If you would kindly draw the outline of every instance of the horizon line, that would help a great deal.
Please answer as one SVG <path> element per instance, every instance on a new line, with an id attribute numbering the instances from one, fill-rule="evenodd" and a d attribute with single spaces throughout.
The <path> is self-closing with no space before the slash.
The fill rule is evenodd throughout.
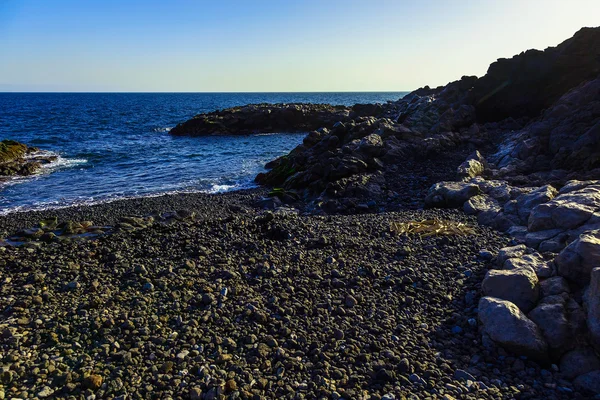
<path id="1" fill-rule="evenodd" d="M 0 94 L 227 94 L 263 94 L 286 93 L 370 93 L 409 93 L 414 90 L 354 90 L 332 91 L 328 90 L 324 91 L 0 91 Z"/>

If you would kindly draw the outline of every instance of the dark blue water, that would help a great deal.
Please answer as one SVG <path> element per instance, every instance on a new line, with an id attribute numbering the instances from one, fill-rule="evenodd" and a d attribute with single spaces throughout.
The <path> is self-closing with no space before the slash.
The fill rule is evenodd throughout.
<path id="1" fill-rule="evenodd" d="M 261 171 L 266 162 L 287 153 L 302 141 L 304 134 L 275 134 L 235 137 L 220 136 L 191 138 L 169 136 L 167 130 L 196 114 L 251 103 L 307 102 L 351 105 L 357 103 L 384 102 L 401 98 L 405 93 L 381 93 L 82 93 L 0 93 L 0 139 L 13 139 L 60 155 L 59 160 L 45 168 L 43 172 L 33 177 L 11 181 L 0 186 L 0 214 L 23 209 L 38 209 L 79 204 L 88 204 L 126 197 L 146 196 L 176 192 L 217 192 L 252 186 L 253 177 Z"/>

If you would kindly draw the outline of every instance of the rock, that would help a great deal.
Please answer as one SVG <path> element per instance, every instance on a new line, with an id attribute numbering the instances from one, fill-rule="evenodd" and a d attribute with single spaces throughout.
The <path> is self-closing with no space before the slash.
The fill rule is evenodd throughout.
<path id="1" fill-rule="evenodd" d="M 515 304 L 524 312 L 530 311 L 535 305 L 539 297 L 539 290 L 538 279 L 534 271 L 529 268 L 520 268 L 511 270 L 491 270 L 487 272 L 482 284 L 482 288 L 484 295 L 509 301 Z"/>
<path id="2" fill-rule="evenodd" d="M 563 355 L 560 361 L 560 372 L 568 379 L 573 379 L 581 375 L 583 375 L 595 370 L 600 370 L 600 360 L 594 353 L 594 349 L 587 347 L 571 350 Z"/>
<path id="3" fill-rule="evenodd" d="M 189 396 L 190 400 L 202 400 L 202 392 L 201 388 L 196 386 L 190 389 Z"/>
<path id="4" fill-rule="evenodd" d="M 377 157 L 382 154 L 383 146 L 383 142 L 381 137 L 377 134 L 373 133 L 362 138 L 358 144 L 357 151 L 362 154 L 369 157 Z"/>
<path id="5" fill-rule="evenodd" d="M 590 273 L 593 267 L 598 266 L 598 261 L 600 258 L 600 230 L 596 230 L 580 235 L 578 239 L 569 244 L 566 248 L 559 253 L 555 260 L 558 270 L 559 275 L 579 284 L 584 285 L 590 281 Z"/>
<path id="6" fill-rule="evenodd" d="M 524 244 L 520 244 L 515 246 L 507 247 L 500 249 L 498 253 L 497 260 L 497 266 L 503 267 L 505 263 L 508 259 L 515 258 L 519 258 L 524 255 L 527 248 Z"/>
<path id="7" fill-rule="evenodd" d="M 554 187 L 550 185 L 546 185 L 535 190 L 529 193 L 520 195 L 516 200 L 517 214 L 523 223 L 527 222 L 530 214 L 534 207 L 552 200 L 558 193 Z"/>
<path id="8" fill-rule="evenodd" d="M 573 382 L 576 388 L 580 390 L 595 394 L 600 394 L 600 369 L 595 371 L 589 372 L 583 375 L 578 376 Z"/>
<path id="9" fill-rule="evenodd" d="M 546 341 L 551 348 L 558 349 L 563 348 L 567 343 L 571 337 L 571 329 L 568 321 L 564 304 L 547 304 L 541 303 L 530 312 L 529 312 L 528 316 L 541 330 Z"/>
<path id="10" fill-rule="evenodd" d="M 348 120 L 351 110 L 344 106 L 334 106 L 323 104 L 299 104 L 254 104 L 239 106 L 198 115 L 189 120 L 174 127 L 168 134 L 179 136 L 201 136 L 215 134 L 222 134 L 239 135 L 272 132 L 307 132 L 327 126 L 333 126 L 336 122 Z"/>
<path id="11" fill-rule="evenodd" d="M 472 381 L 476 381 L 475 377 L 467 372 L 461 369 L 457 369 L 454 374 L 454 378 L 458 380 L 463 380 L 467 381 L 468 380 Z"/>
<path id="12" fill-rule="evenodd" d="M 91 374 L 85 378 L 83 382 L 83 386 L 90 389 L 95 390 L 99 389 L 102 385 L 103 379 L 100 375 L 95 374 Z"/>
<path id="13" fill-rule="evenodd" d="M 483 212 L 488 212 L 496 214 L 502 210 L 497 200 L 494 199 L 487 195 L 477 195 L 472 197 L 464 203 L 463 208 L 464 212 L 469 215 L 477 215 Z"/>
<path id="14" fill-rule="evenodd" d="M 600 185 L 596 184 L 591 184 L 584 187 L 570 189 L 565 191 L 561 191 L 557 197 L 547 203 L 538 206 L 533 209 L 530 215 L 528 223 L 529 230 L 533 231 L 557 228 L 563 230 L 573 229 L 582 225 L 591 218 L 594 213 L 600 209 Z"/>
<path id="15" fill-rule="evenodd" d="M 548 107 L 573 87 L 596 77 L 600 62 L 595 57 L 598 53 L 598 31 L 591 28 L 582 28 L 573 37 L 554 47 L 549 47 L 543 51 L 535 50 L 528 50 L 510 59 L 502 58 L 491 64 L 486 75 L 479 79 L 471 88 L 477 115 L 478 121 L 498 121 L 507 117 L 519 118 L 525 116 L 535 116 Z"/>
<path id="16" fill-rule="evenodd" d="M 491 297 L 484 297 L 480 300 L 478 308 L 479 312 L 478 316 L 483 326 L 484 332 L 488 334 L 493 341 L 517 355 L 524 355 L 540 361 L 548 360 L 547 345 L 542 333 L 535 323 L 528 319 L 519 309 L 516 305 L 511 302 Z"/>
<path id="17" fill-rule="evenodd" d="M 553 295 L 559 295 L 563 293 L 570 293 L 569 287 L 567 282 L 564 278 L 559 276 L 556 276 L 545 279 L 540 282 L 541 297 L 545 297 Z"/>
<path id="18" fill-rule="evenodd" d="M 542 277 L 547 277 L 551 276 L 552 272 L 552 268 L 549 266 L 549 262 L 545 261 L 542 256 L 538 253 L 532 253 L 530 254 L 526 254 L 519 258 L 511 258 L 506 261 L 503 266 L 503 269 L 508 270 L 515 270 L 524 268 L 528 268 L 535 272 L 537 276 Z"/>
<path id="19" fill-rule="evenodd" d="M 562 233 L 562 230 L 558 229 L 550 229 L 552 230 L 547 230 L 527 233 L 525 239 L 526 244 L 528 247 L 537 248 L 541 245 L 541 243 L 552 239 L 556 237 Z"/>
<path id="20" fill-rule="evenodd" d="M 485 171 L 485 167 L 487 163 L 484 158 L 479 151 L 477 151 L 470 155 L 457 169 L 457 176 L 459 180 L 468 180 L 475 177 L 483 175 Z"/>
<path id="21" fill-rule="evenodd" d="M 55 391 L 51 388 L 47 386 L 44 386 L 41 391 L 37 393 L 37 397 L 42 398 L 46 398 L 51 396 L 54 392 Z"/>
<path id="22" fill-rule="evenodd" d="M 592 343 L 597 350 L 600 351 L 600 267 L 597 267 L 592 270 L 590 284 L 587 295 L 587 323 Z"/>
<path id="23" fill-rule="evenodd" d="M 453 208 L 462 207 L 464 203 L 472 197 L 480 194 L 480 189 L 476 184 L 461 182 L 439 182 L 431 187 L 425 200 L 426 207 L 446 207 Z"/>

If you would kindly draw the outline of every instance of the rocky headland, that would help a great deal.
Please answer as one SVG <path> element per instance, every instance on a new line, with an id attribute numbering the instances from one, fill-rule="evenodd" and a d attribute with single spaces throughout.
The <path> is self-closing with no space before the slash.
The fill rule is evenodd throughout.
<path id="1" fill-rule="evenodd" d="M 29 147 L 24 144 L 10 140 L 2 140 L 0 143 L 0 182 L 4 179 L 16 176 L 27 176 L 32 175 L 39 171 L 43 165 L 51 162 L 55 160 L 57 156 L 51 156 L 45 153 L 40 152 L 39 148 Z"/>
<path id="2" fill-rule="evenodd" d="M 600 395 L 600 39 L 600 28 L 584 28 L 562 44 L 542 51 L 532 50 L 493 63 L 484 77 L 465 77 L 440 88 L 422 88 L 393 103 L 347 107 L 315 105 L 251 105 L 197 116 L 170 131 L 175 135 L 247 134 L 263 132 L 309 131 L 302 144 L 285 156 L 271 162 L 256 180 L 269 188 L 218 195 L 176 195 L 0 217 L 0 228 L 6 240 L 0 248 L 0 343 L 3 352 L 0 398 L 330 398 L 337 399 L 466 398 L 581 399 Z"/>

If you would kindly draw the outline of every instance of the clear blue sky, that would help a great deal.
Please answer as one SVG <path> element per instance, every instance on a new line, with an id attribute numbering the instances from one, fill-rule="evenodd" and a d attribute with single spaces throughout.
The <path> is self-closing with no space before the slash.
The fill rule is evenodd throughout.
<path id="1" fill-rule="evenodd" d="M 483 75 L 489 63 L 500 57 L 509 57 L 529 48 L 543 48 L 558 44 L 583 26 L 600 25 L 600 0 L 360 0 L 160 0 L 100 0 L 0 0 L 0 91 L 386 91 L 411 90 L 424 85 L 437 86 L 465 75 Z"/>

